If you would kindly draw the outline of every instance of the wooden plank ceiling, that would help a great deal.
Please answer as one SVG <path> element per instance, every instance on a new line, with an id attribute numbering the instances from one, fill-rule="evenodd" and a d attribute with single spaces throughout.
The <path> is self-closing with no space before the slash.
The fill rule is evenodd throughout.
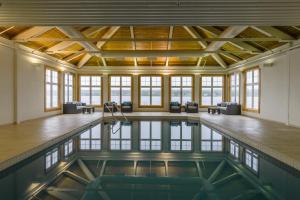
<path id="1" fill-rule="evenodd" d="M 157 66 L 195 66 L 208 68 L 215 67 L 226 68 L 231 65 L 280 46 L 294 40 L 298 39 L 300 35 L 300 27 L 296 26 L 257 27 L 251 26 L 144 26 L 110 26 L 76 27 L 44 27 L 40 26 L 28 27 L 5 26 L 7 27 L 0 27 L 0 33 L 1 37 L 7 38 L 25 46 L 50 55 L 54 57 L 71 63 L 79 68 L 83 68 L 87 66 L 114 67 L 112 66 L 146 66 L 150 67 Z"/>

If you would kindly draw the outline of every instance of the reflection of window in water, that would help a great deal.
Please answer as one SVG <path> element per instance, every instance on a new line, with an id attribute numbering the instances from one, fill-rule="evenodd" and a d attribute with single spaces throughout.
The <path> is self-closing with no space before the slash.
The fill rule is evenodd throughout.
<path id="1" fill-rule="evenodd" d="M 73 151 L 74 147 L 73 149 L 74 142 L 73 144 L 73 139 L 72 139 L 68 140 L 68 141 L 64 143 L 64 156 L 67 157 L 73 153 Z"/>
<path id="2" fill-rule="evenodd" d="M 258 154 L 257 154 L 252 151 L 248 149 L 246 149 L 245 154 L 245 162 L 246 166 L 253 170 L 254 172 L 258 172 Z"/>
<path id="3" fill-rule="evenodd" d="M 208 152 L 213 151 L 218 152 L 223 150 L 223 139 L 222 135 L 208 127 L 204 125 L 201 125 L 201 151 L 205 151 Z"/>
<path id="4" fill-rule="evenodd" d="M 162 150 L 161 149 L 161 132 L 162 122 L 160 121 L 141 121 L 140 124 L 140 150 L 151 151 L 151 150 L 156 151 Z"/>
<path id="5" fill-rule="evenodd" d="M 171 142 L 171 151 L 191 151 L 192 149 L 192 126 L 188 126 L 186 122 L 180 122 L 178 123 L 172 123 L 170 124 L 171 134 L 171 138 L 170 136 Z"/>
<path id="6" fill-rule="evenodd" d="M 230 144 L 230 153 L 233 157 L 238 158 L 239 158 L 239 145 L 233 141 L 231 139 Z"/>
<path id="7" fill-rule="evenodd" d="M 47 170 L 56 165 L 58 162 L 59 157 L 58 156 L 58 148 L 54 148 L 54 149 L 47 153 L 45 159 L 45 166 L 46 170 Z"/>
<path id="8" fill-rule="evenodd" d="M 100 150 L 101 148 L 101 124 L 98 124 L 92 128 L 87 130 L 80 135 L 80 150 Z"/>
<path id="9" fill-rule="evenodd" d="M 110 135 L 110 149 L 113 150 L 131 150 L 131 127 L 132 129 L 131 123 L 117 122 L 113 125 L 111 126 Z"/>

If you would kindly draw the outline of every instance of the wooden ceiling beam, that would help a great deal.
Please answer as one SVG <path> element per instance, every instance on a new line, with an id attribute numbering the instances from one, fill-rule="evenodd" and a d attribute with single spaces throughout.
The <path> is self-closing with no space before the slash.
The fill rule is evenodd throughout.
<path id="1" fill-rule="evenodd" d="M 74 41 L 63 41 L 47 49 L 47 51 L 52 51 L 63 50 L 67 48 L 76 43 L 79 43 L 80 45 L 80 42 Z M 106 28 L 105 26 L 101 27 L 100 27 L 96 29 L 93 27 L 89 28 L 86 30 L 81 33 L 86 37 L 89 37 L 95 34 L 95 33 L 100 31 Z"/>
<path id="2" fill-rule="evenodd" d="M 169 31 L 168 39 L 169 38 L 170 40 L 173 36 L 174 27 L 172 26 L 170 26 Z M 171 41 L 168 41 L 167 50 L 170 50 L 171 48 L 171 43 L 172 45 Z M 166 60 L 165 66 L 168 67 L 169 65 L 169 57 L 167 57 Z"/>
<path id="3" fill-rule="evenodd" d="M 21 40 L 30 38 L 37 37 L 54 28 L 56 27 L 52 26 L 35 26 L 33 27 L 32 27 L 23 31 L 15 36 L 14 38 L 13 36 L 13 40 Z"/>
<path id="4" fill-rule="evenodd" d="M 239 41 L 231 40 L 233 41 L 228 40 L 229 43 L 242 50 L 247 50 L 260 52 L 261 50 L 247 43 L 248 42 Z M 198 26 L 196 27 L 204 31 L 209 33 L 210 34 L 214 37 L 217 37 L 223 32 L 218 29 L 212 26 Z M 241 38 L 232 38 L 235 39 L 243 39 Z"/>
<path id="5" fill-rule="evenodd" d="M 72 27 L 68 27 L 62 26 L 57 28 L 66 35 L 71 38 L 76 37 L 80 38 L 84 38 L 85 36 L 80 32 L 74 28 Z M 80 42 L 81 45 L 87 50 L 94 50 L 94 51 L 98 50 L 96 46 L 91 42 L 87 41 L 88 42 Z M 79 61 L 78 66 L 78 68 L 81 68 L 83 63 L 84 65 L 92 56 L 93 55 L 87 54 Z"/>
<path id="6" fill-rule="evenodd" d="M 108 31 L 103 35 L 103 38 L 109 38 L 113 36 L 117 31 L 120 27 L 121 26 L 112 26 L 114 27 L 110 27 Z M 93 56 L 89 54 L 86 54 L 80 61 L 78 64 L 78 68 L 80 68 L 88 62 L 88 60 Z M 99 41 L 98 43 L 97 41 L 97 45 L 93 47 L 93 48 L 98 50 L 102 48 L 106 42 L 104 41 Z M 106 66 L 106 62 L 104 58 L 101 58 L 104 66 Z M 97 56 L 101 57 L 100 55 Z"/>
<path id="7" fill-rule="evenodd" d="M 77 53 L 98 54 L 106 58 L 114 58 L 135 57 L 147 57 L 151 58 L 160 57 L 199 57 L 206 56 L 211 54 L 232 53 L 247 53 L 255 55 L 260 54 L 242 50 L 233 51 L 215 50 L 98 50 L 94 51 L 94 50 L 90 51 L 84 50 L 82 51 L 67 51 L 49 52 L 49 54 L 53 53 L 52 54 L 60 52 L 63 53 Z"/>
<path id="8" fill-rule="evenodd" d="M 202 39 L 201 35 L 199 35 L 199 33 L 192 27 L 190 27 L 184 26 L 185 30 L 194 38 L 198 38 Z M 212 56 L 219 64 L 221 66 L 224 68 L 227 68 L 227 65 L 223 60 L 218 54 L 213 54 Z M 198 43 L 203 49 L 207 49 L 208 45 L 209 44 L 205 41 L 198 41 Z M 198 57 L 198 58 L 196 66 L 200 66 L 202 60 L 202 56 Z"/>
<path id="9" fill-rule="evenodd" d="M 133 26 L 130 26 L 130 31 L 131 39 L 135 39 L 134 28 Z M 136 45 L 135 41 L 132 41 L 132 49 L 135 50 L 136 50 Z M 136 66 L 138 66 L 137 59 L 138 58 L 134 58 L 134 66 L 138 67 Z"/>
<path id="10" fill-rule="evenodd" d="M 275 37 L 285 40 L 295 40 L 295 38 L 288 34 L 283 31 L 280 30 L 274 27 L 270 26 L 252 26 L 250 27 L 261 33 L 269 37 Z"/>

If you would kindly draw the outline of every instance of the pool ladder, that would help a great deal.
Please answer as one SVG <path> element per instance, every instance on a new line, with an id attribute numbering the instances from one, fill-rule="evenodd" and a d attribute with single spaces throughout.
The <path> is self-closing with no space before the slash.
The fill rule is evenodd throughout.
<path id="1" fill-rule="evenodd" d="M 114 122 L 118 121 L 115 115 L 114 116 L 114 112 L 105 104 L 104 105 L 108 110 L 111 114 L 113 118 Z M 125 116 L 121 109 L 119 110 L 118 106 L 114 104 L 113 103 L 113 107 L 115 106 L 117 110 L 118 111 L 120 112 L 122 117 L 124 118 L 127 123 L 128 120 L 126 116 Z M 121 123 L 117 130 L 114 131 L 113 128 L 114 130 L 114 126 L 113 124 L 111 125 L 112 133 L 113 134 L 117 133 L 120 129 L 121 127 Z M 104 108 L 102 112 L 103 118 L 104 116 Z"/>

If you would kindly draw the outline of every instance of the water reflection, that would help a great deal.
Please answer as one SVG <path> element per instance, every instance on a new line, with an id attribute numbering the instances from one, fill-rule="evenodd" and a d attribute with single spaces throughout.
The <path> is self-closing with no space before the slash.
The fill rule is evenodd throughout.
<path id="1" fill-rule="evenodd" d="M 116 122 L 115 124 L 111 126 L 110 133 L 110 149 L 113 150 L 124 150 L 128 151 L 131 150 L 131 138 L 132 132 L 131 134 L 132 128 L 132 124 L 130 123 L 120 122 Z"/>
<path id="2" fill-rule="evenodd" d="M 187 122 L 179 122 L 177 123 L 170 123 L 170 130 L 171 135 L 170 139 L 171 147 L 171 151 L 191 151 L 192 149 L 192 127 L 190 124 L 188 127 Z"/>
<path id="3" fill-rule="evenodd" d="M 139 127 L 140 143 L 140 150 L 145 151 L 160 151 L 161 149 L 162 128 L 162 122 L 160 121 L 140 121 Z"/>

